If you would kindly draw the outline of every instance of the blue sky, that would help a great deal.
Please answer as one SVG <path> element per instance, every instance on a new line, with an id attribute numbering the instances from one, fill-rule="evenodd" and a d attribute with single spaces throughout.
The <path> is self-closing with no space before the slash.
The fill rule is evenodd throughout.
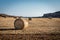
<path id="1" fill-rule="evenodd" d="M 41 16 L 46 13 L 52 13 L 58 11 L 60 11 L 60 0 L 0 0 L 0 13 L 3 13 L 11 15 L 20 16 L 30 16 L 28 17 L 35 16 Z"/>

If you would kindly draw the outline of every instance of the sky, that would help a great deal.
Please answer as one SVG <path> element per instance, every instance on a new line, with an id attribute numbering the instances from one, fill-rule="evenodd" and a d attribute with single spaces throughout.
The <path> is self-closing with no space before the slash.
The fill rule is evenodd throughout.
<path id="1" fill-rule="evenodd" d="M 19 16 L 32 17 L 39 16 L 43 16 L 43 14 L 56 12 L 56 11 L 60 11 L 60 0 L 0 0 L 0 13 L 4 13 L 10 15 Z"/>

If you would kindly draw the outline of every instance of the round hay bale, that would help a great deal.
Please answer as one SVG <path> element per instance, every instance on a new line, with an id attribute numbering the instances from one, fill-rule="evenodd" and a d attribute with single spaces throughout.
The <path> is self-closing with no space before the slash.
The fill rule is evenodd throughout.
<path id="1" fill-rule="evenodd" d="M 28 24 L 25 20 L 21 19 L 16 19 L 14 23 L 15 30 L 16 29 L 20 29 L 21 30 L 27 27 Z"/>
<path id="2" fill-rule="evenodd" d="M 19 19 L 16 19 L 14 23 L 15 30 L 16 29 L 23 29 L 24 28 L 24 24 L 23 20 Z"/>

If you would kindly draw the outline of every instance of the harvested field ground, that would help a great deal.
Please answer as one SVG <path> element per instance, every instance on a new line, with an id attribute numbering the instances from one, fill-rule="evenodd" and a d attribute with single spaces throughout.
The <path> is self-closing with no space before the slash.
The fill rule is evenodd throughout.
<path id="1" fill-rule="evenodd" d="M 8 34 L 2 34 L 4 35 L 0 35 L 0 40 L 60 40 L 60 34 L 12 34 L 6 35 Z"/>
<path id="2" fill-rule="evenodd" d="M 31 18 L 33 19 L 29 21 L 28 18 L 23 18 L 28 21 L 29 25 L 28 27 L 22 30 L 0 30 L 0 39 L 3 40 L 21 40 L 19 39 L 24 40 L 60 40 L 60 18 L 51 18 L 53 19 L 45 18 Z M 11 37 L 10 38 L 10 36 L 11 36 Z M 7 37 L 8 37 L 8 38 L 7 39 Z M 6 39 L 3 39 L 4 38 Z"/>

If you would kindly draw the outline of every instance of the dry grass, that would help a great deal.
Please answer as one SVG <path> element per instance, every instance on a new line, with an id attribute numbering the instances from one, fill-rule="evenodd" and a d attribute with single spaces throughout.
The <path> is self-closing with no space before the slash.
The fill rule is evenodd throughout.
<path id="1" fill-rule="evenodd" d="M 26 29 L 20 30 L 8 30 L 0 31 L 0 34 L 33 34 L 44 33 L 48 33 L 46 34 L 51 33 L 60 33 L 60 18 L 51 18 L 53 19 L 45 18 L 31 18 L 33 19 L 29 21 L 28 18 L 21 18 L 27 20 L 29 24 L 29 25 Z M 13 20 L 16 20 L 12 18 L 12 20 L 11 19 L 7 18 L 10 19 L 8 20 L 7 19 L 7 24 L 8 22 L 12 24 L 9 26 L 12 28 L 12 27 L 15 28 L 12 26 L 11 26 L 13 23 L 12 23 L 8 21 L 11 20 L 12 22 L 15 22 Z M 3 20 L 2 18 L 1 22 Z M 5 21 L 4 23 L 6 24 Z M 2 25 L 1 23 L 0 25 Z M 1 19 L 1 18 L 0 17 L 0 19 Z M 5 20 L 6 20 L 6 19 L 5 18 Z"/>
<path id="2" fill-rule="evenodd" d="M 33 30 L 39 32 L 37 31 L 46 32 L 56 32 L 60 31 L 60 18 L 54 18 L 50 19 L 46 18 L 32 18 L 32 21 L 29 21 L 29 27 L 31 27 L 26 30 L 30 29 L 32 31 Z"/>
<path id="3" fill-rule="evenodd" d="M 8 18 L 10 17 L 4 18 L 5 17 L 0 17 L 0 28 L 14 28 L 14 20 L 16 19 L 12 18 Z"/>
<path id="4" fill-rule="evenodd" d="M 60 18 L 52 18 L 52 19 L 48 19 L 48 18 L 32 18 L 32 20 L 29 21 L 28 18 L 21 18 L 24 19 L 28 21 L 29 25 L 26 29 L 23 29 L 23 30 L 2 30 L 2 31 L 0 30 L 0 40 L 60 40 Z M 8 20 L 6 19 L 3 20 L 3 18 L 2 19 L 0 18 L 0 23 L 1 21 L 4 21 L 2 24 L 0 24 L 0 27 L 8 27 L 8 26 L 4 26 L 4 25 L 7 25 L 8 22 L 12 24 L 9 24 L 10 26 L 9 28 L 11 27 L 11 28 L 14 28 L 12 25 L 13 25 L 13 23 L 15 19 L 12 18 L 11 20 L 9 17 Z M 5 23 L 6 20 L 7 22 Z M 1 26 L 3 24 L 3 26 Z M 10 22 L 10 21 L 12 21 Z M 5 20 L 5 21 L 4 20 Z M 11 22 L 12 22 L 12 23 Z"/>
<path id="5" fill-rule="evenodd" d="M 2 34 L 4 35 L 0 35 L 0 40 L 60 40 L 60 34 L 12 34 L 6 35 L 8 34 Z"/>

